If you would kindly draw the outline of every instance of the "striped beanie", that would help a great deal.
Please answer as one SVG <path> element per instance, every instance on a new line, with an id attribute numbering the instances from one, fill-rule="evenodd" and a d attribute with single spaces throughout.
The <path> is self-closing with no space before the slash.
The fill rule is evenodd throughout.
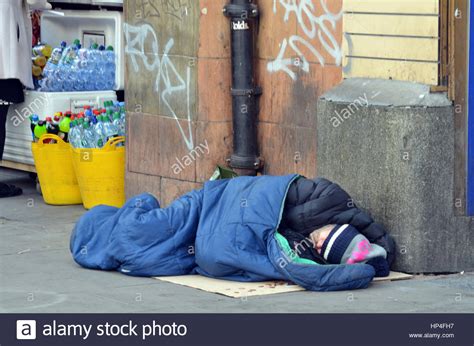
<path id="1" fill-rule="evenodd" d="M 383 248 L 375 244 L 371 244 L 368 240 L 351 225 L 346 224 L 344 225 L 336 225 L 332 230 L 324 242 L 321 249 L 321 254 L 328 263 L 333 264 L 344 264 L 365 263 L 373 258 L 380 257 L 386 258 L 387 254 Z"/>

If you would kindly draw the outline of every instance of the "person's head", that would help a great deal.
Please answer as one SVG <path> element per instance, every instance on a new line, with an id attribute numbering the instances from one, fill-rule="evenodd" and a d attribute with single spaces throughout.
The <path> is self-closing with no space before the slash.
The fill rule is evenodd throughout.
<path id="1" fill-rule="evenodd" d="M 310 234 L 310 238 L 312 242 L 314 247 L 319 254 L 321 254 L 321 250 L 326 239 L 327 239 L 329 235 L 336 225 L 327 225 L 315 230 Z"/>
<path id="2" fill-rule="evenodd" d="M 330 264 L 351 264 L 363 262 L 375 257 L 382 257 L 386 258 L 386 252 L 382 247 L 370 243 L 367 238 L 357 231 L 356 227 L 347 224 L 343 225 L 328 225 L 314 231 L 310 235 L 314 247 L 319 254 Z"/>

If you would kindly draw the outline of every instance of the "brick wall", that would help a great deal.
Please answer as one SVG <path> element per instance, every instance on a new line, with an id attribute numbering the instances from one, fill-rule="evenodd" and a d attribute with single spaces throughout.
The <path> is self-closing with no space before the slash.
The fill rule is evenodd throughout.
<path id="1" fill-rule="evenodd" d="M 224 165 L 232 150 L 232 132 L 230 39 L 229 20 L 222 15 L 222 9 L 228 0 L 125 0 L 126 94 L 129 138 L 126 186 L 128 196 L 145 191 L 154 193 L 165 205 L 182 193 L 201 186 L 210 176 L 217 164 Z M 256 58 L 257 82 L 264 90 L 260 99 L 259 136 L 261 154 L 265 160 L 264 174 L 284 174 L 294 172 L 310 176 L 316 176 L 316 108 L 318 96 L 342 81 L 342 35 L 342 0 L 305 0 L 295 1 L 281 0 L 258 0 L 260 14 Z"/>

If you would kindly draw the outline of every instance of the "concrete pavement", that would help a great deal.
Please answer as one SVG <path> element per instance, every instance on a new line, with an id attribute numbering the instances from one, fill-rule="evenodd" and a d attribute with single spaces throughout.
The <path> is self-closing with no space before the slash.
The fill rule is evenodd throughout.
<path id="1" fill-rule="evenodd" d="M 301 292 L 235 299 L 201 291 L 148 278 L 129 277 L 118 273 L 87 270 L 78 267 L 73 261 L 69 252 L 69 236 L 74 223 L 85 211 L 81 206 L 54 207 L 46 205 L 35 189 L 35 184 L 26 173 L 0 168 L 0 181 L 16 184 L 24 189 L 24 195 L 14 198 L 0 200 L 0 312 L 36 313 L 43 312 L 244 312 L 307 312 L 311 313 L 326 312 L 351 312 L 355 313 L 392 312 L 474 312 L 474 273 L 434 276 L 419 276 L 410 280 L 394 282 L 375 283 L 365 290 L 320 293 L 316 292 Z"/>

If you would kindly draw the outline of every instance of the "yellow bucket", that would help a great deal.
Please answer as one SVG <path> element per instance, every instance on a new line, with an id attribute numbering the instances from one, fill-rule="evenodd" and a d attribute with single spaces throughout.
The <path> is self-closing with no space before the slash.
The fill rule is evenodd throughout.
<path id="1" fill-rule="evenodd" d="M 70 145 L 57 136 L 52 134 L 46 134 L 41 137 L 37 143 L 32 142 L 32 151 L 39 180 L 44 201 L 48 204 L 55 205 L 60 205 L 81 204 L 82 202 L 80 191 L 74 170 L 71 156 Z M 46 139 L 56 140 L 54 144 L 44 144 Z"/>
<path id="2" fill-rule="evenodd" d="M 118 147 L 117 145 L 125 142 L 125 137 L 121 136 L 110 139 L 103 148 L 97 149 L 72 149 L 73 165 L 79 185 L 82 197 L 84 207 L 88 209 L 101 204 L 110 206 L 121 207 L 125 202 L 125 146 Z"/>

